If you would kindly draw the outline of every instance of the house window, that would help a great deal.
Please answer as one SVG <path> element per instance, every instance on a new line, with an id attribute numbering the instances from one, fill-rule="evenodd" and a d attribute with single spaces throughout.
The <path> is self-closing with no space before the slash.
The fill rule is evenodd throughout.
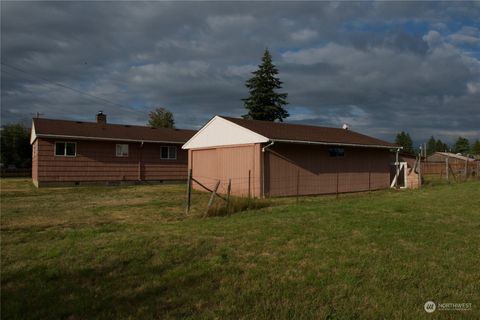
<path id="1" fill-rule="evenodd" d="M 72 142 L 55 142 L 55 154 L 56 156 L 75 157 L 76 155 L 76 143 Z"/>
<path id="2" fill-rule="evenodd" d="M 330 149 L 329 147 L 329 153 L 330 157 L 344 157 L 344 148 L 335 147 L 331 147 Z"/>
<path id="3" fill-rule="evenodd" d="M 177 157 L 177 150 L 176 146 L 163 146 L 162 145 L 161 150 L 160 158 L 163 159 L 175 160 Z"/>
<path id="4" fill-rule="evenodd" d="M 119 157 L 128 157 L 129 151 L 129 145 L 127 144 L 116 144 L 116 156 Z"/>

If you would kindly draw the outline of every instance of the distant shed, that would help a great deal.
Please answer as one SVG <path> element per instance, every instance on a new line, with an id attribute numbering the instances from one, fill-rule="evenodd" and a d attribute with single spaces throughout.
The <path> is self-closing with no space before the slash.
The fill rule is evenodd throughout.
<path id="1" fill-rule="evenodd" d="M 289 124 L 215 116 L 194 135 L 182 148 L 188 150 L 189 166 L 195 179 L 211 188 L 220 180 L 220 191 L 225 192 L 228 181 L 232 181 L 232 194 L 244 196 L 249 194 L 256 197 L 267 196 L 280 196 L 340 193 L 381 189 L 389 187 L 391 182 L 392 150 L 400 150 L 397 145 L 345 129 Z"/>
<path id="2" fill-rule="evenodd" d="M 474 158 L 470 158 L 462 155 L 448 152 L 434 152 L 433 154 L 427 157 L 427 161 L 430 162 L 445 162 L 448 157 L 449 164 L 465 163 L 466 161 L 469 162 L 474 162 L 475 160 Z"/>

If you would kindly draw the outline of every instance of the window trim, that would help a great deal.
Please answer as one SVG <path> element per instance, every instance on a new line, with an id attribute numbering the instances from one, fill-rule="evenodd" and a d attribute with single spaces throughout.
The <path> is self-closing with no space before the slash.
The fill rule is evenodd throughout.
<path id="1" fill-rule="evenodd" d="M 57 157 L 68 157 L 70 158 L 77 157 L 77 142 L 67 141 L 55 141 L 54 144 L 54 156 Z M 66 145 L 67 143 L 71 143 L 75 145 L 75 154 L 73 155 L 68 155 L 66 154 L 67 149 Z M 56 152 L 56 145 L 62 143 L 64 144 L 64 154 L 62 155 L 57 155 Z"/>
<path id="2" fill-rule="evenodd" d="M 121 143 L 117 143 L 115 147 L 115 153 L 116 157 L 122 158 L 126 158 L 129 157 L 129 144 Z M 119 155 L 117 151 L 118 151 L 117 147 L 119 146 L 117 145 L 126 145 L 127 147 L 127 154 L 125 155 L 121 154 Z"/>
<path id="3" fill-rule="evenodd" d="M 160 159 L 163 160 L 170 160 L 172 161 L 177 160 L 178 149 L 176 145 L 162 145 L 164 146 L 160 146 Z M 162 157 L 162 148 L 167 148 L 168 157 L 166 158 Z M 173 148 L 171 147 L 175 148 L 175 156 L 174 158 L 170 158 L 170 148 Z"/>

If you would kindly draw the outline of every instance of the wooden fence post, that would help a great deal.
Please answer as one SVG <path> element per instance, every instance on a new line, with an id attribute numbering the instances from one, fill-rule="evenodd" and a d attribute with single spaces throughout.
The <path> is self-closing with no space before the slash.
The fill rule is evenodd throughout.
<path id="1" fill-rule="evenodd" d="M 227 189 L 226 206 L 226 213 L 228 216 L 229 212 L 229 205 L 231 189 L 231 179 L 229 179 L 229 181 Z"/>
<path id="2" fill-rule="evenodd" d="M 301 171 L 297 170 L 297 174 L 296 189 L 296 202 L 298 205 L 299 199 L 299 186 L 300 172 Z"/>
<path id="3" fill-rule="evenodd" d="M 370 193 L 371 189 L 371 168 L 369 168 L 368 183 L 368 190 Z"/>
<path id="4" fill-rule="evenodd" d="M 248 173 L 248 196 L 250 199 L 251 195 L 251 170 L 249 170 Z"/>
<path id="5" fill-rule="evenodd" d="M 446 181 L 449 181 L 449 164 L 448 157 L 445 158 L 446 175 Z"/>
<path id="6" fill-rule="evenodd" d="M 466 159 L 465 162 L 465 180 L 467 180 L 468 176 L 468 159 Z"/>
<path id="7" fill-rule="evenodd" d="M 419 157 L 418 166 L 418 188 L 421 188 L 422 182 L 422 170 L 421 165 L 422 167 L 421 157 Z"/>
<path id="8" fill-rule="evenodd" d="M 191 195 L 192 177 L 192 169 L 189 169 L 188 171 L 187 184 L 187 191 L 186 198 L 187 196 L 186 202 L 186 206 L 185 213 L 188 214 L 190 209 L 191 201 Z"/>
<path id="9" fill-rule="evenodd" d="M 340 197 L 339 196 L 339 171 L 338 166 L 337 164 L 336 180 L 336 198 Z"/>
<path id="10" fill-rule="evenodd" d="M 214 198 L 217 192 L 220 182 L 220 180 L 218 180 L 216 184 L 214 189 L 213 190 L 210 198 L 208 203 L 207 210 L 208 212 L 208 210 L 211 206 L 213 203 Z"/>

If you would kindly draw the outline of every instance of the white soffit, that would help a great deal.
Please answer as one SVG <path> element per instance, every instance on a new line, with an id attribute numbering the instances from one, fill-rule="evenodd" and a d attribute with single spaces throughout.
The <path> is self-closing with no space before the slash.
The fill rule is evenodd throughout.
<path id="1" fill-rule="evenodd" d="M 32 120 L 31 136 L 30 139 L 30 144 L 34 144 L 32 143 L 34 142 L 36 138 L 36 135 L 34 123 Z"/>
<path id="2" fill-rule="evenodd" d="M 221 146 L 236 145 L 268 142 L 269 139 L 261 135 L 218 116 L 216 116 L 205 125 L 189 140 L 182 146 L 182 149 L 191 149 L 213 147 Z"/>

